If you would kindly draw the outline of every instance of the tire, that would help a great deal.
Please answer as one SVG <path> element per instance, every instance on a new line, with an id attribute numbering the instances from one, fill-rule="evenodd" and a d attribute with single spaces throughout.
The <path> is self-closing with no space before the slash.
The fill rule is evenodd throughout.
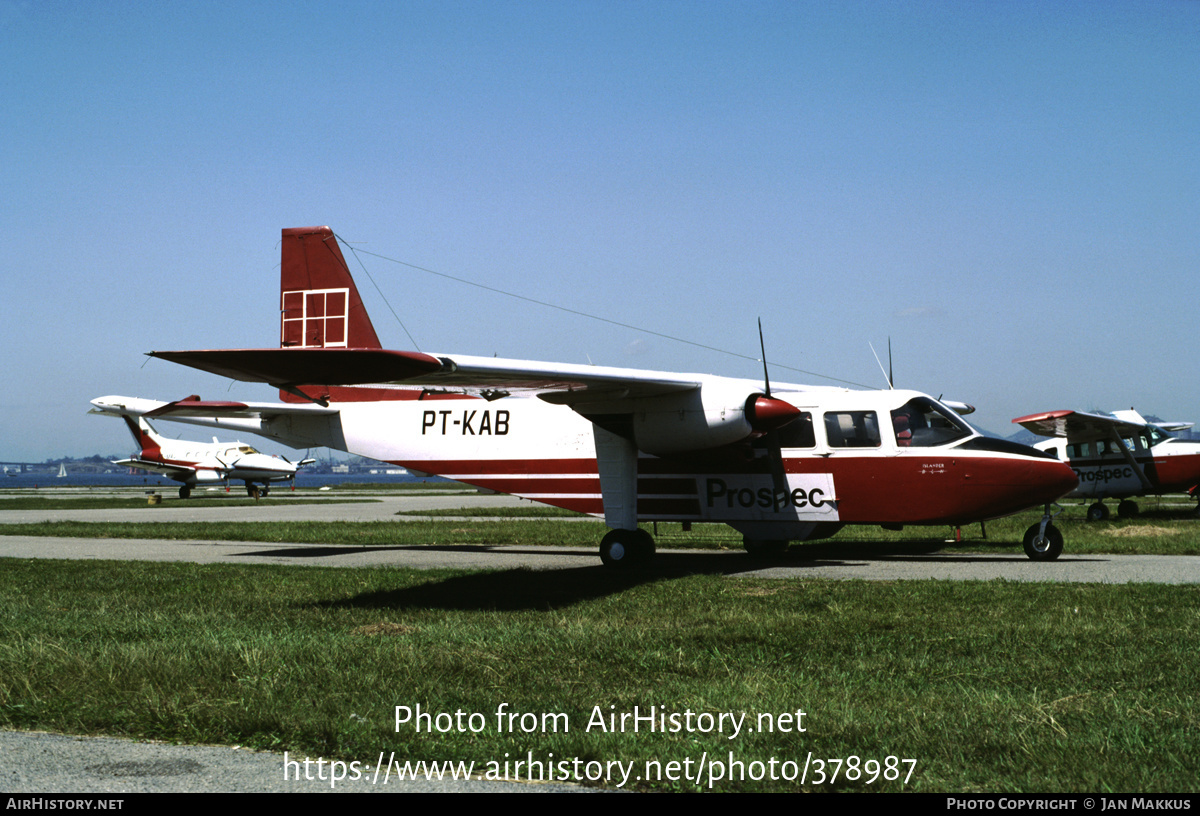
<path id="1" fill-rule="evenodd" d="M 655 553 L 655 546 L 652 536 L 644 530 L 626 530 L 614 529 L 605 535 L 600 544 L 600 558 L 605 566 L 616 569 L 626 569 L 649 562 Z"/>
<path id="2" fill-rule="evenodd" d="M 743 547 L 752 558 L 768 559 L 778 557 L 786 552 L 789 544 L 787 540 L 752 539 L 744 536 Z"/>
<path id="3" fill-rule="evenodd" d="M 179 495 L 180 499 L 188 499 L 190 495 L 191 489 L 189 485 L 183 484 L 179 489 Z"/>
<path id="4" fill-rule="evenodd" d="M 1107 506 L 1100 502 L 1096 502 L 1088 508 L 1086 517 L 1088 521 L 1102 521 L 1110 518 L 1110 511 Z"/>
<path id="5" fill-rule="evenodd" d="M 1136 517 L 1139 513 L 1139 509 L 1138 504 L 1134 501 L 1127 499 L 1121 501 L 1118 506 L 1118 516 L 1122 518 L 1131 518 Z"/>
<path id="6" fill-rule="evenodd" d="M 1060 531 L 1052 524 L 1047 524 L 1044 535 L 1039 535 L 1040 523 L 1035 523 L 1026 531 L 1023 542 L 1024 551 L 1029 559 L 1036 561 L 1048 561 L 1057 559 L 1063 550 L 1063 537 Z"/>

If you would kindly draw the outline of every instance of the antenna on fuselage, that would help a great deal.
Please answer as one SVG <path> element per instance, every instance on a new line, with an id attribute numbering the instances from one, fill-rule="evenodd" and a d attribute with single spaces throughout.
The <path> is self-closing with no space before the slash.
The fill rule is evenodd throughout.
<path id="1" fill-rule="evenodd" d="M 877 362 L 885 376 L 888 384 L 888 389 L 894 389 L 894 381 L 892 365 L 892 354 L 890 336 L 888 339 L 888 348 L 889 364 L 887 370 L 885 371 L 880 360 L 871 343 L 868 343 Z"/>

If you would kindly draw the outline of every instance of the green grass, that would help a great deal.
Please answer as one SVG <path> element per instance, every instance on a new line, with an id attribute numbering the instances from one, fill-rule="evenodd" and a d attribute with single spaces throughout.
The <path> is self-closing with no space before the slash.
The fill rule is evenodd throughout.
<path id="1" fill-rule="evenodd" d="M 804 789 L 948 791 L 1194 791 L 1200 739 L 1200 667 L 1195 660 L 1200 588 L 955 582 L 768 581 L 705 575 L 653 579 L 595 569 L 480 572 L 0 560 L 0 726 L 289 749 L 293 754 L 373 762 L 381 750 L 412 760 L 535 758 L 678 762 L 730 755 L 744 762 L 807 758 L 915 758 L 910 783 L 847 781 Z M 773 714 L 805 710 L 805 733 L 612 733 L 583 730 L 594 711 L 626 713 L 656 705 L 673 712 Z M 479 733 L 420 733 L 395 723 L 395 706 L 417 706 L 428 712 L 480 713 L 487 726 Z M 502 702 L 515 712 L 567 715 L 570 732 L 500 733 L 494 715 Z M 714 790 L 798 790 L 794 782 L 721 782 Z M 636 787 L 663 790 L 706 789 L 704 782 L 641 782 Z"/>

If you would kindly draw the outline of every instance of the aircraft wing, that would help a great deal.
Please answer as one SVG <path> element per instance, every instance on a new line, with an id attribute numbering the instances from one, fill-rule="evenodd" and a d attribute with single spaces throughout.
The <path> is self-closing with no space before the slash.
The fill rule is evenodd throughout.
<path id="1" fill-rule="evenodd" d="M 195 467 L 180 465 L 174 465 L 138 458 L 134 458 L 115 461 L 112 463 L 120 466 L 135 468 L 167 476 L 174 479 L 185 480 L 197 471 Z"/>
<path id="2" fill-rule="evenodd" d="M 153 356 L 241 381 L 262 382 L 288 391 L 303 385 L 370 385 L 393 384 L 493 397 L 526 392 L 558 404 L 652 396 L 695 389 L 711 377 L 703 375 L 455 355 L 447 356 L 411 352 L 333 348 L 149 352 Z"/>
<path id="3" fill-rule="evenodd" d="M 1114 439 L 1114 431 L 1118 434 L 1123 431 L 1137 431 L 1146 427 L 1146 423 L 1127 421 L 1108 415 L 1066 410 L 1060 410 L 1020 417 L 1013 420 L 1014 424 L 1019 424 L 1036 434 L 1049 437 L 1064 437 L 1073 444 L 1103 439 Z"/>

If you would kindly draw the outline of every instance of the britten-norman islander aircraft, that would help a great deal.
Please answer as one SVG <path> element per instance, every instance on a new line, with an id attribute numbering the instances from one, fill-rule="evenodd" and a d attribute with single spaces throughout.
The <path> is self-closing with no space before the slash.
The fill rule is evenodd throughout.
<path id="1" fill-rule="evenodd" d="M 1107 519 L 1111 513 L 1102 499 L 1120 498 L 1117 511 L 1122 518 L 1138 514 L 1138 505 L 1130 497 L 1185 491 L 1200 499 L 1200 443 L 1175 439 L 1167 432 L 1188 429 L 1192 422 L 1150 423 L 1133 409 L 1105 414 L 1061 410 L 1021 417 L 1012 421 L 1035 433 L 1052 438 L 1034 446 L 1052 453 L 1070 466 L 1079 477 L 1079 485 L 1069 496 L 1097 499 L 1087 510 L 1087 519 L 1093 521 Z M 1200 515 L 1200 504 L 1195 512 Z"/>
<path id="2" fill-rule="evenodd" d="M 140 447 L 134 457 L 113 462 L 118 465 L 130 467 L 160 474 L 182 483 L 179 492 L 180 499 L 188 498 L 193 488 L 200 484 L 224 484 L 227 489 L 229 480 L 243 480 L 250 496 L 257 498 L 268 494 L 270 483 L 276 481 L 294 480 L 298 469 L 316 460 L 306 459 L 294 464 L 285 459 L 264 454 L 241 442 L 221 443 L 214 436 L 212 444 L 168 439 L 156 434 L 143 417 L 135 419 L 110 405 L 101 410 L 98 405 L 91 413 L 117 414 L 122 417 Z"/>
<path id="3" fill-rule="evenodd" d="M 847 524 L 871 524 L 897 529 L 905 525 L 962 525 L 1046 504 L 1047 514 L 1025 534 L 1025 550 L 1032 559 L 1054 559 L 1062 550 L 1062 534 L 1050 523 L 1049 504 L 1077 486 L 1069 467 L 1030 447 L 984 437 L 947 405 L 921 393 L 899 390 L 869 391 L 778 384 L 713 376 L 382 349 L 331 229 L 311 226 L 282 232 L 280 348 L 159 352 L 150 355 L 242 381 L 267 383 L 279 389 L 283 403 L 171 402 L 106 397 L 93 401 L 98 408 L 256 433 L 295 447 L 325 446 L 603 518 L 611 529 L 600 543 L 601 560 L 612 567 L 645 561 L 654 553 L 654 540 L 639 521 L 720 522 L 739 530 L 750 553 L 778 552 L 790 541 L 829 537 Z"/>

